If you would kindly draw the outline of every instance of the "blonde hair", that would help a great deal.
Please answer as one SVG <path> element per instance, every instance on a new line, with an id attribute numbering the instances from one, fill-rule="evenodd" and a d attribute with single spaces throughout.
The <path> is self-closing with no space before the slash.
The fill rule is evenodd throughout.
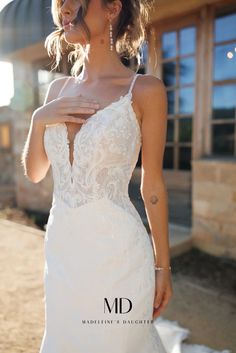
<path id="1" fill-rule="evenodd" d="M 129 58 L 135 56 L 139 58 L 139 48 L 146 39 L 146 33 L 145 29 L 149 19 L 149 13 L 154 0 L 122 0 L 122 7 L 117 26 L 114 30 L 115 34 L 115 39 L 114 44 L 119 55 Z M 56 69 L 60 63 L 64 49 L 64 32 L 60 10 L 62 4 L 62 0 L 52 0 L 52 5 L 51 10 L 54 24 L 56 25 L 56 30 L 51 33 L 45 40 L 45 46 L 49 56 L 55 58 L 54 65 L 51 69 Z M 71 70 L 71 75 L 76 76 L 79 72 L 86 56 L 86 53 L 83 46 L 79 43 L 77 44 L 68 44 L 66 48 L 70 50 L 68 57 L 69 61 L 74 64 Z M 86 34 L 88 41 L 90 41 L 90 32 L 84 20 L 89 4 L 90 0 L 81 0 L 81 6 L 76 19 L 83 28 Z M 106 6 L 115 0 L 101 0 L 103 5 Z"/>

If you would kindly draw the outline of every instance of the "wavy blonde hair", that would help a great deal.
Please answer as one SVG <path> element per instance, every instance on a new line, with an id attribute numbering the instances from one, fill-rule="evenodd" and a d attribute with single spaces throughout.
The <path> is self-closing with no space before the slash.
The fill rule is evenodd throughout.
<path id="1" fill-rule="evenodd" d="M 122 9 L 120 13 L 117 25 L 114 31 L 114 43 L 117 51 L 121 57 L 131 58 L 135 55 L 140 63 L 139 50 L 141 46 L 146 39 L 146 33 L 145 29 L 149 19 L 149 14 L 155 0 L 121 0 L 122 4 Z M 52 0 L 52 5 L 51 10 L 54 24 L 56 25 L 56 30 L 46 37 L 45 46 L 50 57 L 54 57 L 55 60 L 52 69 L 58 68 L 64 51 L 64 31 L 62 21 L 61 13 L 60 9 L 62 5 L 62 0 Z M 67 50 L 69 49 L 68 59 L 73 65 L 70 73 L 74 76 L 78 74 L 84 62 L 86 55 L 84 48 L 80 43 L 76 44 L 67 44 Z M 80 9 L 78 12 L 76 20 L 83 28 L 87 37 L 88 41 L 90 41 L 90 31 L 84 20 L 85 15 L 86 15 L 90 0 L 82 0 Z M 101 0 L 103 6 L 106 7 L 115 0 Z"/>

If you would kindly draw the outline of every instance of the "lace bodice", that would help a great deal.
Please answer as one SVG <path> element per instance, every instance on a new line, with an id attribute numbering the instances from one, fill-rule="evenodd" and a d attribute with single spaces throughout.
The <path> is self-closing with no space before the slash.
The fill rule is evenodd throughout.
<path id="1" fill-rule="evenodd" d="M 98 111 L 85 122 L 75 136 L 73 144 L 73 162 L 71 166 L 69 155 L 69 144 L 67 127 L 65 123 L 61 123 L 54 125 L 47 125 L 44 134 L 44 144 L 47 155 L 51 163 L 54 183 L 53 200 L 60 200 L 68 206 L 72 208 L 76 208 L 81 206 L 86 203 L 103 198 L 108 198 L 119 205 L 127 205 L 128 193 L 128 185 L 137 162 L 142 140 L 139 124 L 132 106 L 132 89 L 138 74 L 136 74 L 131 83 L 128 93 L 106 107 Z M 131 212 L 137 216 L 136 211 L 129 205 Z"/>

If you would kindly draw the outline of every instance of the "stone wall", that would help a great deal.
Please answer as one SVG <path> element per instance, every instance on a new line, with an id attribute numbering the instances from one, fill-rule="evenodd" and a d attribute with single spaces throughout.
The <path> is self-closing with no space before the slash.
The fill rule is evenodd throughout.
<path id="1" fill-rule="evenodd" d="M 9 124 L 10 141 L 10 145 L 6 148 L 2 148 L 0 152 L 0 208 L 2 208 L 15 205 L 15 185 L 14 162 L 14 158 L 12 150 L 13 144 L 12 128 L 13 114 L 12 110 L 7 107 L 0 107 L 0 122 L 4 124 L 6 123 Z"/>
<path id="2" fill-rule="evenodd" d="M 225 160 L 207 159 L 198 160 L 192 161 L 192 207 L 193 211 L 192 218 L 193 225 L 192 230 L 193 244 L 200 249 L 208 252 L 214 255 L 228 257 L 236 259 L 236 161 L 232 159 Z"/>

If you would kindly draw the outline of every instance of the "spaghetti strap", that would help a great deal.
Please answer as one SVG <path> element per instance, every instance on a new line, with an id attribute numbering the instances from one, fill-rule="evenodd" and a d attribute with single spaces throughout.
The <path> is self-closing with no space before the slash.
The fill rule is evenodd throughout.
<path id="1" fill-rule="evenodd" d="M 58 96 L 62 93 L 64 89 L 67 85 L 71 77 L 70 75 L 65 81 L 58 94 Z"/>
<path id="2" fill-rule="evenodd" d="M 136 79 L 140 74 L 136 73 L 133 78 L 128 92 L 128 95 L 132 95 L 132 90 L 135 83 Z"/>

